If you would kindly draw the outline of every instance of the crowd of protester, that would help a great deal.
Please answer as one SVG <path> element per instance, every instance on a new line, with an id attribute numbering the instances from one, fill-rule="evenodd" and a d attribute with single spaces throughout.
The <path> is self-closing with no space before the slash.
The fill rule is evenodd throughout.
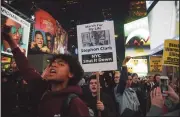
<path id="1" fill-rule="evenodd" d="M 6 71 L 2 71 L 2 117 L 38 117 L 91 117 L 98 117 L 100 112 L 102 117 L 112 117 L 135 116 L 145 117 L 146 116 L 161 116 L 165 115 L 174 116 L 179 116 L 180 106 L 178 92 L 178 84 L 169 77 L 169 82 L 168 91 L 162 92 L 159 85 L 161 76 L 157 74 L 143 78 L 139 78 L 137 73 L 128 73 L 126 63 L 131 59 L 127 56 L 124 60 L 120 71 L 107 71 L 99 73 L 99 83 L 96 77 L 96 73 L 92 73 L 88 76 L 83 76 L 83 70 L 77 59 L 70 55 L 56 55 L 51 58 L 49 64 L 42 74 L 38 73 L 34 68 L 32 68 L 24 54 L 9 36 L 6 32 L 1 32 L 3 39 L 8 42 L 12 50 L 14 61 L 12 61 L 10 69 Z M 97 101 L 98 82 L 100 86 L 100 100 Z M 169 95 L 164 98 L 163 93 Z"/>

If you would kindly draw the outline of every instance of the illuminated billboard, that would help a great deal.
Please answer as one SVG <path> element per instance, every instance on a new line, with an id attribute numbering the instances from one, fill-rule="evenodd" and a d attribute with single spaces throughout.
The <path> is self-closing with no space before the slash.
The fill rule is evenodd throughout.
<path id="1" fill-rule="evenodd" d="M 169 39 L 171 39 L 177 36 L 176 32 L 179 32 L 179 25 L 178 21 L 179 21 L 178 15 L 179 11 L 175 9 L 178 9 L 178 3 L 176 6 L 175 1 L 158 1 L 157 3 L 149 13 L 148 15 L 149 23 L 150 34 L 151 44 L 151 52 L 157 52 L 163 49 L 163 46 L 164 40 Z"/>
<path id="2" fill-rule="evenodd" d="M 10 68 L 11 59 L 13 58 L 5 56 L 2 55 L 1 58 L 1 69 L 4 71 Z"/>
<path id="3" fill-rule="evenodd" d="M 139 56 L 148 55 L 150 50 L 150 37 L 149 33 L 148 18 L 146 17 L 139 19 L 135 21 L 128 23 L 124 25 L 125 41 L 125 55 L 128 56 Z"/>
<path id="4" fill-rule="evenodd" d="M 132 73 L 136 73 L 140 76 L 145 76 L 148 72 L 148 70 L 147 59 L 140 59 L 132 58 L 134 59 L 130 59 L 130 61 L 126 64 L 128 69 L 128 72 Z"/>
<path id="5" fill-rule="evenodd" d="M 146 9 L 148 10 L 151 6 L 153 4 L 154 0 L 149 1 L 147 0 L 146 3 Z"/>
<path id="6" fill-rule="evenodd" d="M 29 49 L 29 53 L 31 54 L 48 53 L 52 54 L 66 53 L 67 49 L 68 34 L 67 33 L 57 21 L 47 12 L 41 9 L 38 9 L 35 13 L 35 22 L 32 36 L 31 41 L 31 43 Z"/>
<path id="7" fill-rule="evenodd" d="M 176 36 L 180 37 L 179 36 L 179 1 L 175 1 L 176 15 Z"/>

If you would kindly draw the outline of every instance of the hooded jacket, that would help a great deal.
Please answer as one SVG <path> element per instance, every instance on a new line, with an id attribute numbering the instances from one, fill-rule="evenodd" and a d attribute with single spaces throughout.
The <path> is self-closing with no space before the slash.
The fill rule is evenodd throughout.
<path id="1" fill-rule="evenodd" d="M 13 54 L 17 65 L 21 73 L 26 81 L 31 84 L 31 87 L 30 88 L 32 92 L 32 98 L 34 105 L 34 106 L 38 105 L 38 113 L 39 117 L 61 117 L 62 105 L 65 99 L 67 98 L 68 94 L 73 93 L 80 95 L 82 94 L 82 91 L 80 87 L 78 86 L 69 86 L 66 88 L 62 90 L 57 92 L 47 91 L 48 85 L 48 83 L 47 82 L 42 80 L 41 76 L 36 70 L 31 67 L 27 59 L 23 53 L 21 52 L 19 48 L 16 48 L 12 50 L 12 52 Z M 89 115 L 88 109 L 87 107 L 81 99 L 77 97 L 70 102 L 69 108 L 69 112 L 70 116 L 77 117 L 88 117 Z"/>

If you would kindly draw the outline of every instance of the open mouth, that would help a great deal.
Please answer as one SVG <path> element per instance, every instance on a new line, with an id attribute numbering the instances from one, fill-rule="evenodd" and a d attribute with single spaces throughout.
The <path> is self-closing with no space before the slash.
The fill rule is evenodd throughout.
<path id="1" fill-rule="evenodd" d="M 15 42 L 19 42 L 19 39 L 14 39 Z"/>
<path id="2" fill-rule="evenodd" d="M 91 89 L 96 90 L 96 88 L 94 87 Z"/>
<path id="3" fill-rule="evenodd" d="M 54 69 L 50 69 L 50 73 L 56 73 L 56 70 Z"/>

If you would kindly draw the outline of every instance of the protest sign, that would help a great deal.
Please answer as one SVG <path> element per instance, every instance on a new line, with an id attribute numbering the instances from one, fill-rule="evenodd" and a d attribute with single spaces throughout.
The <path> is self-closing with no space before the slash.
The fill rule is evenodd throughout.
<path id="1" fill-rule="evenodd" d="M 150 51 L 150 37 L 148 21 L 148 17 L 144 17 L 144 18 L 139 19 L 135 21 L 128 23 L 124 25 L 125 44 L 125 56 L 129 56 L 134 57 L 148 55 Z"/>
<path id="2" fill-rule="evenodd" d="M 170 40 L 165 40 L 164 43 L 163 59 L 163 65 L 170 66 L 174 66 L 179 67 L 179 50 L 180 46 L 179 44 L 179 40 L 172 40 L 168 39 Z"/>
<path id="3" fill-rule="evenodd" d="M 162 72 L 162 56 L 150 56 L 150 72 Z"/>
<path id="4" fill-rule="evenodd" d="M 91 24 L 78 25 L 77 28 L 78 44 L 79 60 L 81 64 L 85 71 L 86 72 L 102 71 L 111 70 L 117 70 L 116 48 L 115 45 L 114 26 L 114 25 L 113 21 L 104 21 L 106 22 L 89 23 Z"/>

